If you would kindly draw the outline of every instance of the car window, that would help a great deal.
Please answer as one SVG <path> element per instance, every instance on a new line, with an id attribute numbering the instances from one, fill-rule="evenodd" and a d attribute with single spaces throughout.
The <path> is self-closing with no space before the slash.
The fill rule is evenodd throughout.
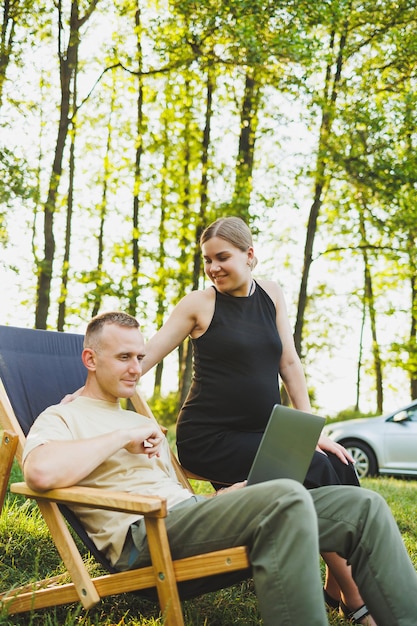
<path id="1" fill-rule="evenodd" d="M 405 420 L 417 422 L 417 406 L 414 406 L 407 409 L 402 410 L 397 413 L 396 413 L 390 417 L 388 421 L 400 422 Z"/>
<path id="2" fill-rule="evenodd" d="M 412 407 L 407 410 L 407 416 L 409 420 L 417 422 L 417 406 L 413 407 Z"/>

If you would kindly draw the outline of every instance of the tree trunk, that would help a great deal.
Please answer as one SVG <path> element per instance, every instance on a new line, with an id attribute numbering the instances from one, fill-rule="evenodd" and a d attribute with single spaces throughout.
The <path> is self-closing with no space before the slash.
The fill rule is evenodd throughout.
<path id="1" fill-rule="evenodd" d="M 75 50 L 75 62 L 73 72 L 73 89 L 72 98 L 73 102 L 72 109 L 74 112 L 72 119 L 72 128 L 69 164 L 69 180 L 67 206 L 64 253 L 61 276 L 61 287 L 58 308 L 57 331 L 63 331 L 65 323 L 68 277 L 70 261 L 71 233 L 72 225 L 74 186 L 75 164 L 76 121 L 77 93 L 78 50 Z"/>
<path id="2" fill-rule="evenodd" d="M 261 91 L 259 83 L 255 80 L 251 74 L 247 73 L 245 80 L 245 87 L 241 110 L 240 132 L 238 153 L 237 160 L 235 185 L 230 214 L 236 215 L 249 222 L 249 214 L 250 200 L 253 187 L 253 172 L 256 131 L 258 123 L 258 113 Z"/>
<path id="3" fill-rule="evenodd" d="M 356 386 L 356 394 L 355 411 L 358 412 L 360 411 L 360 400 L 361 378 L 362 367 L 363 347 L 363 340 L 364 330 L 366 318 L 366 305 L 363 297 L 362 302 L 362 314 L 360 334 L 359 344 L 358 359 L 357 367 Z"/>
<path id="4" fill-rule="evenodd" d="M 200 277 L 202 273 L 201 256 L 201 252 L 199 243 L 200 237 L 206 225 L 206 218 L 208 199 L 208 169 L 209 149 L 211 137 L 211 127 L 213 112 L 213 95 L 215 87 L 215 80 L 209 67 L 207 77 L 205 124 L 203 134 L 201 154 L 201 162 L 202 172 L 200 186 L 200 205 L 195 234 L 193 261 L 192 288 L 194 290 L 198 289 Z M 179 403 L 181 406 L 186 397 L 190 387 L 192 376 L 192 345 L 190 340 L 186 340 L 180 350 L 179 385 Z"/>
<path id="5" fill-rule="evenodd" d="M 410 336 L 409 358 L 411 362 L 411 367 L 409 368 L 410 376 L 410 389 L 411 399 L 417 399 L 417 278 L 415 269 L 411 273 L 410 279 L 411 295 L 411 313 Z M 415 240 L 414 233 L 410 232 L 408 239 L 408 246 L 410 250 L 409 255 L 411 268 L 415 268 L 415 263 L 414 259 L 415 255 Z"/>
<path id="6" fill-rule="evenodd" d="M 139 293 L 139 277 L 140 257 L 139 238 L 140 234 L 139 223 L 139 205 L 140 201 L 139 197 L 141 177 L 141 161 L 143 150 L 143 143 L 142 139 L 144 130 L 143 125 L 143 95 L 142 72 L 142 55 L 141 32 L 141 14 L 139 6 L 135 13 L 135 30 L 137 34 L 137 43 L 136 47 L 138 67 L 138 88 L 136 108 L 136 124 L 137 128 L 134 176 L 133 210 L 132 223 L 132 271 L 131 286 L 129 296 L 128 312 L 135 317 L 137 313 L 137 301 Z"/>
<path id="7" fill-rule="evenodd" d="M 111 160 L 110 156 L 112 143 L 112 139 L 113 125 L 112 121 L 117 93 L 113 82 L 111 98 L 109 118 L 107 128 L 106 149 L 103 161 L 103 186 L 102 190 L 101 201 L 98 207 L 99 221 L 99 225 L 97 241 L 98 246 L 97 253 L 97 257 L 96 282 L 92 312 L 92 317 L 96 316 L 99 312 L 101 307 L 103 291 L 101 287 L 103 277 L 104 241 L 104 230 L 107 213 L 107 205 L 108 183 L 110 176 L 110 164 Z"/>
<path id="8" fill-rule="evenodd" d="M 71 79 L 76 67 L 79 44 L 79 34 L 80 28 L 91 15 L 96 5 L 98 0 L 92 0 L 83 18 L 79 18 L 79 11 L 78 0 L 73 0 L 71 5 L 70 28 L 69 42 L 65 52 L 63 49 L 62 39 L 64 35 L 62 23 L 62 9 L 61 0 L 58 4 L 59 18 L 59 39 L 58 50 L 60 70 L 61 101 L 60 108 L 60 115 L 58 131 L 47 199 L 44 206 L 44 225 L 43 230 L 44 242 L 43 259 L 38 262 L 38 271 L 37 294 L 35 316 L 35 328 L 46 329 L 50 303 L 53 266 L 55 254 L 54 223 L 54 218 L 57 202 L 57 195 L 62 173 L 62 164 L 66 140 L 71 119 L 70 110 L 71 91 L 70 89 Z"/>
<path id="9" fill-rule="evenodd" d="M 362 253 L 364 264 L 364 300 L 369 311 L 371 331 L 372 341 L 372 351 L 374 363 L 377 409 L 378 413 L 383 413 L 383 386 L 382 363 L 377 333 L 375 299 L 373 291 L 373 287 L 367 248 L 368 243 L 366 235 L 364 215 L 361 209 L 359 216 L 362 245 Z"/>
<path id="10" fill-rule="evenodd" d="M 314 241 L 317 230 L 318 219 L 323 200 L 323 193 L 327 183 L 326 179 L 327 173 L 327 146 L 335 114 L 335 106 L 341 79 L 344 55 L 347 38 L 348 23 L 346 20 L 341 34 L 336 59 L 334 74 L 332 74 L 332 65 L 330 61 L 326 69 L 322 111 L 322 117 L 319 138 L 315 173 L 314 196 L 309 215 L 304 253 L 304 258 L 294 334 L 295 348 L 302 359 L 302 351 L 303 329 L 307 304 L 308 282 L 313 256 Z M 330 52 L 334 54 L 336 45 L 336 33 L 332 32 L 330 40 Z"/>

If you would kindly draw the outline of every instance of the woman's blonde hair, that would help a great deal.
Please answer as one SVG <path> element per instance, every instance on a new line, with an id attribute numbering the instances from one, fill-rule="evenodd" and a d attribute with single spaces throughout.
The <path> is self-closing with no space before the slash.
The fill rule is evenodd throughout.
<path id="1" fill-rule="evenodd" d="M 227 241 L 237 248 L 245 252 L 247 251 L 249 247 L 253 247 L 252 233 L 246 223 L 240 217 L 221 217 L 208 226 L 201 235 L 200 240 L 200 247 L 209 240 L 214 237 L 218 237 Z M 250 265 L 252 270 L 256 266 L 257 262 L 256 256 L 254 257 Z"/>

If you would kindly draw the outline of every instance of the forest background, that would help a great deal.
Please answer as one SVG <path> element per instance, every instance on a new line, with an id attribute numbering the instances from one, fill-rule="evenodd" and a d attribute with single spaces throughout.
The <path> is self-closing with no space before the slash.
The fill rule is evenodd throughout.
<path id="1" fill-rule="evenodd" d="M 417 397 L 417 202 L 416 104 L 417 37 L 417 0 L 230 1 L 32 0 L 2 0 L 0 52 L 0 323 L 81 332 L 96 312 L 120 307 L 139 318 L 147 339 L 158 329 L 181 296 L 205 285 L 198 242 L 202 228 L 222 214 L 244 217 L 255 234 L 255 248 L 259 261 L 254 277 L 277 279 L 284 288 L 298 352 L 302 357 L 315 408 L 331 414 L 346 408 L 380 413 Z M 175 402 L 185 396 L 190 376 L 190 352 L 187 343 L 143 379 L 149 394 L 179 389 Z"/>

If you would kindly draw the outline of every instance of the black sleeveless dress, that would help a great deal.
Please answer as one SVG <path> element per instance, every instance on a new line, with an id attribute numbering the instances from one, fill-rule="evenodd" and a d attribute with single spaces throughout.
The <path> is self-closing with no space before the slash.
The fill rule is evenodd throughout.
<path id="1" fill-rule="evenodd" d="M 212 321 L 204 335 L 192 341 L 193 351 L 193 378 L 190 390 L 179 415 L 177 427 L 177 448 L 181 464 L 193 473 L 209 478 L 216 489 L 246 479 L 274 404 L 281 403 L 279 388 L 279 363 L 283 348 L 276 326 L 276 313 L 274 304 L 266 292 L 257 284 L 254 293 L 247 297 L 235 297 L 222 294 L 216 290 L 215 310 Z M 308 488 L 332 484 L 358 484 L 353 467 L 344 465 L 336 456 L 316 452 L 304 484 Z"/>

